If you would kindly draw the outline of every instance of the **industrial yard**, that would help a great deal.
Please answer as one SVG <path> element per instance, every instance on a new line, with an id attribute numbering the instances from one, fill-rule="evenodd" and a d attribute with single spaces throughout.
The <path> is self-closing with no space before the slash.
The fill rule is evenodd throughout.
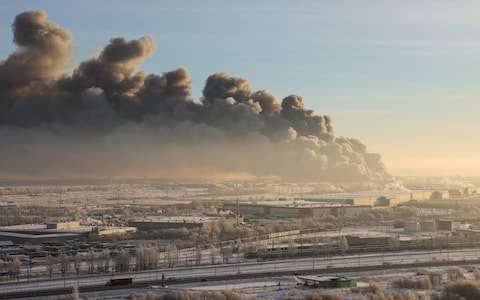
<path id="1" fill-rule="evenodd" d="M 449 189 L 413 192 L 406 189 L 352 193 L 320 194 L 318 186 L 296 184 L 237 182 L 151 183 L 120 183 L 122 184 L 59 186 L 5 186 L 0 197 L 1 207 L 0 250 L 2 260 L 0 280 L 5 283 L 37 278 L 114 275 L 118 277 L 133 271 L 162 270 L 231 264 L 242 264 L 294 259 L 330 259 L 343 256 L 382 255 L 383 263 L 394 263 L 384 254 L 408 251 L 455 251 L 459 249 L 480 247 L 478 226 L 475 222 L 475 209 L 476 193 L 473 189 L 462 191 L 461 197 Z M 470 214 L 455 209 L 459 203 L 471 205 Z M 441 200 L 431 198 L 439 194 L 443 196 Z M 367 200 L 374 205 L 362 204 Z"/>

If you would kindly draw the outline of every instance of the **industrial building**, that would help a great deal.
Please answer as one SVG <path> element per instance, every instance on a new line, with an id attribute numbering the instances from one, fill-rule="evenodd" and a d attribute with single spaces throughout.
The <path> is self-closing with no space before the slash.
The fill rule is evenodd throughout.
<path id="1" fill-rule="evenodd" d="M 254 203 L 226 203 L 222 206 L 225 211 L 229 210 L 246 218 L 273 218 L 296 217 L 319 217 L 331 215 L 337 216 L 340 215 L 355 215 L 365 211 L 370 211 L 371 207 L 367 205 L 347 205 L 332 203 L 318 203 L 301 201 L 293 204 L 288 204 L 279 202 L 258 204 Z"/>
<path id="2" fill-rule="evenodd" d="M 350 250 L 359 251 L 359 250 L 364 251 L 371 251 L 375 249 L 389 248 L 393 247 L 392 240 L 392 236 L 389 234 L 377 234 L 375 235 L 357 235 L 359 236 L 347 235 L 345 236 L 347 240 Z"/>
<path id="3" fill-rule="evenodd" d="M 140 218 L 134 218 L 128 221 L 128 226 L 135 227 L 139 230 L 148 230 L 167 229 L 188 228 L 186 229 L 197 228 L 201 228 L 209 225 L 214 222 L 218 222 L 220 220 L 230 220 L 231 222 L 244 221 L 242 220 L 238 220 L 234 218 L 214 217 L 204 215 L 200 216 L 147 216 Z"/>
<path id="4" fill-rule="evenodd" d="M 114 234 L 123 234 L 136 232 L 136 228 L 132 227 L 115 227 L 81 226 L 79 222 L 73 221 L 69 222 L 64 222 L 41 224 L 29 224 L 13 226 L 0 227 L 0 241 L 11 241 L 22 244 L 26 243 L 31 244 L 40 244 L 47 241 L 61 241 L 77 239 L 86 239 L 93 233 L 99 236 Z"/>
<path id="5" fill-rule="evenodd" d="M 446 231 L 450 232 L 453 231 L 453 220 L 449 219 L 440 219 L 438 220 L 434 219 L 429 220 L 415 221 L 408 221 L 404 222 L 404 232 L 408 233 L 421 232 L 429 232 Z"/>
<path id="6" fill-rule="evenodd" d="M 323 202 L 344 204 L 357 205 L 384 206 L 392 206 L 414 200 L 418 201 L 431 199 L 433 194 L 438 194 L 439 199 L 445 199 L 449 197 L 448 191 L 428 190 L 416 190 L 412 191 L 405 189 L 398 190 L 370 191 L 350 193 L 337 193 L 314 195 L 307 195 L 296 198 L 301 199 L 311 202 Z"/>
<path id="7" fill-rule="evenodd" d="M 47 223 L 46 225 L 46 229 L 59 229 L 57 230 L 66 229 L 73 229 L 80 228 L 80 222 L 78 221 L 71 221 L 67 222 L 63 222 Z"/>

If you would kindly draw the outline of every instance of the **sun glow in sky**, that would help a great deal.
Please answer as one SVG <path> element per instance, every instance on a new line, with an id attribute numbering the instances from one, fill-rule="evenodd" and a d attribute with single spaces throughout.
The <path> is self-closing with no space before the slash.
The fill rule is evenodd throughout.
<path id="1" fill-rule="evenodd" d="M 0 2 L 0 59 L 4 59 L 17 48 L 13 43 L 11 26 L 17 14 L 42 7 L 48 14 L 48 19 L 71 31 L 76 49 L 75 63 L 93 57 L 115 37 L 134 39 L 150 34 L 156 42 L 155 53 L 138 68 L 149 73 L 159 74 L 181 67 L 188 69 L 193 80 L 192 99 L 200 99 L 206 78 L 216 72 L 226 72 L 230 75 L 247 78 L 254 90 L 266 89 L 281 99 L 292 94 L 302 95 L 306 106 L 320 115 L 329 115 L 332 119 L 335 135 L 360 139 L 371 152 L 379 153 L 391 175 L 480 175 L 480 17 L 480 1 L 373 1 L 211 1 L 90 1 L 7 1 Z"/>

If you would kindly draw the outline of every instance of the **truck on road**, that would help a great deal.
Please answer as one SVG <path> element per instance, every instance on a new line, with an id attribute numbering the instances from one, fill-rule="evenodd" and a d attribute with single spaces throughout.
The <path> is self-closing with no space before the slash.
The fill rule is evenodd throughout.
<path id="1" fill-rule="evenodd" d="M 125 278 L 111 279 L 108 281 L 107 280 L 106 286 L 126 285 L 131 284 L 132 284 L 133 280 L 130 276 L 129 278 Z"/>

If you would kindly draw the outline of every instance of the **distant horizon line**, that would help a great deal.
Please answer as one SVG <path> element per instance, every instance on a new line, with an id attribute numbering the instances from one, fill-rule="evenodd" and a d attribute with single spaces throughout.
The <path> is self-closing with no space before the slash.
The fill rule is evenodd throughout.
<path id="1" fill-rule="evenodd" d="M 36 177 L 0 177 L 0 183 L 7 181 L 30 181 L 35 182 L 58 181 L 120 181 L 124 180 L 129 181 L 139 181 L 143 180 L 147 181 L 149 180 L 178 182 L 179 181 L 189 181 L 212 182 L 236 182 L 266 181 L 300 182 L 319 183 L 342 184 L 348 183 L 350 182 L 342 182 L 336 183 L 332 181 L 319 180 L 319 181 L 312 180 L 290 179 L 266 177 L 262 177 L 245 179 L 213 179 L 191 178 L 186 177 L 184 178 L 150 177 L 67 177 L 69 178 L 53 177 L 44 178 Z M 440 178 L 463 178 L 480 179 L 480 175 L 418 175 L 412 174 L 410 175 L 392 175 L 391 179 L 424 178 L 429 178 L 433 179 Z M 369 181 L 358 181 L 361 182 L 371 182 Z M 374 183 L 379 181 L 370 181 Z M 354 180 L 352 183 L 356 183 Z"/>

